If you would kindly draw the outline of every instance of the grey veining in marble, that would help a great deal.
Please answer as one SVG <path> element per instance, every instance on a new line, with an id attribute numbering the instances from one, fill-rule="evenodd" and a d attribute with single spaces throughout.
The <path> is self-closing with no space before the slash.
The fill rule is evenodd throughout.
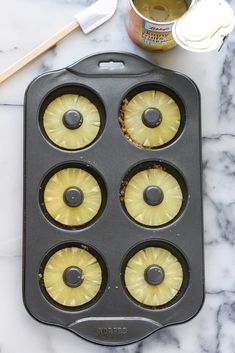
<path id="1" fill-rule="evenodd" d="M 0 217 L 1 221 L 0 242 L 0 353 L 62 353 L 66 352 L 73 353 L 109 352 L 116 353 L 235 353 L 235 347 L 235 120 L 235 33 L 233 33 L 221 51 L 204 54 L 193 54 L 178 48 L 162 53 L 148 53 L 135 46 L 128 37 L 125 27 L 126 9 L 125 0 L 120 0 L 117 13 L 110 21 L 89 35 L 85 35 L 79 30 L 74 33 L 0 87 L 0 196 Z M 32 319 L 23 307 L 21 290 L 22 213 L 23 111 L 22 105 L 25 89 L 32 79 L 42 72 L 67 66 L 83 57 L 96 52 L 109 50 L 126 51 L 138 54 L 162 66 L 179 71 L 188 75 L 196 82 L 201 92 L 202 100 L 202 110 L 204 202 L 205 254 L 206 284 L 206 299 L 203 308 L 197 317 L 188 323 L 164 329 L 138 344 L 121 348 L 107 348 L 91 344 L 64 330 L 43 325 Z M 0 0 L 0 70 L 15 61 L 72 19 L 73 15 L 92 1 L 80 0 Z M 231 5 L 235 8 L 235 0 L 230 0 Z"/>

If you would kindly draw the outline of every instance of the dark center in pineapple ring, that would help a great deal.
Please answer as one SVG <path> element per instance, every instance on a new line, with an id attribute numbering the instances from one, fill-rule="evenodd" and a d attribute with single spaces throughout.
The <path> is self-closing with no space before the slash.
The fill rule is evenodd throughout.
<path id="1" fill-rule="evenodd" d="M 155 265 L 151 265 L 146 268 L 144 273 L 144 277 L 147 283 L 151 285 L 158 285 L 162 283 L 165 277 L 165 275 L 164 271 L 161 266 Z"/>
<path id="2" fill-rule="evenodd" d="M 160 111 L 156 108 L 152 108 L 150 107 L 145 110 L 142 115 L 142 121 L 145 126 L 149 128 L 155 128 L 161 124 L 162 120 L 162 115 Z"/>
<path id="3" fill-rule="evenodd" d="M 143 196 L 144 200 L 148 205 L 152 206 L 156 206 L 162 203 L 164 196 L 162 189 L 160 187 L 153 185 L 149 185 L 144 191 Z"/>
<path id="4" fill-rule="evenodd" d="M 84 195 L 82 191 L 77 187 L 68 187 L 64 192 L 63 196 L 64 202 L 65 202 L 67 206 L 72 207 L 77 207 L 81 205 L 84 199 Z"/>
<path id="5" fill-rule="evenodd" d="M 84 278 L 83 277 L 83 272 L 80 268 L 75 266 L 71 266 L 66 269 L 65 270 L 63 274 L 63 280 L 66 285 L 72 288 L 76 288 L 80 286 L 82 283 Z"/>
<path id="6" fill-rule="evenodd" d="M 63 118 L 63 123 L 65 127 L 72 130 L 75 129 L 79 128 L 82 125 L 83 121 L 83 117 L 81 113 L 76 110 L 72 109 L 71 109 L 64 113 Z"/>

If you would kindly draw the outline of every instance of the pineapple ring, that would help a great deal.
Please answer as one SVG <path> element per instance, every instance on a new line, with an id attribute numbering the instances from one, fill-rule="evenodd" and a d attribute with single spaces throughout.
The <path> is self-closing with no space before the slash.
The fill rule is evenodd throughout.
<path id="1" fill-rule="evenodd" d="M 97 295 L 100 290 L 102 281 L 102 273 L 101 268 L 96 258 L 87 251 L 83 249 L 75 247 L 71 247 L 69 248 L 64 248 L 58 251 L 50 257 L 44 269 L 43 276 L 43 280 L 45 288 L 50 297 L 56 302 L 64 306 L 71 307 L 77 307 L 88 303 Z M 82 279 L 76 283 L 76 273 L 73 273 L 70 279 L 72 283 L 66 283 L 65 278 L 66 271 L 71 268 L 79 268 L 82 274 Z"/>
<path id="2" fill-rule="evenodd" d="M 179 129 L 181 121 L 181 116 L 179 108 L 175 101 L 171 97 L 164 93 L 159 91 L 152 90 L 140 93 L 133 97 L 128 103 L 124 103 L 121 116 L 121 122 L 123 131 L 132 142 L 140 146 L 147 148 L 157 148 L 171 141 L 176 135 Z M 145 118 L 147 115 L 147 122 Z"/>
<path id="3" fill-rule="evenodd" d="M 68 169 L 63 169 L 53 175 L 47 183 L 44 192 L 44 201 L 45 207 L 50 216 L 58 222 L 66 226 L 81 226 L 92 220 L 97 214 L 101 206 L 102 200 L 101 190 L 99 185 L 95 178 L 91 174 L 84 170 L 79 168 L 66 168 Z"/>
<path id="4" fill-rule="evenodd" d="M 154 168 L 146 169 L 136 174 L 131 178 L 124 191 L 124 201 L 125 207 L 130 216 L 137 222 L 147 226 L 160 226 L 169 222 L 175 218 L 181 209 L 183 200 L 183 195 L 180 186 L 177 181 L 172 175 L 165 171 L 160 167 L 156 167 Z"/>
<path id="5" fill-rule="evenodd" d="M 173 21 L 178 18 L 182 16 L 187 10 L 188 8 L 186 4 L 185 0 L 179 0 L 175 1 L 169 0 L 148 0 L 148 3 L 144 0 L 134 0 L 134 4 L 136 8 L 142 15 L 148 19 L 158 22 L 168 22 Z"/>
<path id="6" fill-rule="evenodd" d="M 132 297 L 139 302 L 145 305 L 155 307 L 164 305 L 170 302 L 179 292 L 183 282 L 183 272 L 181 264 L 173 254 L 164 248 L 156 247 L 148 247 L 136 253 L 129 261 L 126 267 L 124 276 L 126 288 Z M 147 272 L 151 270 L 152 272 Z"/>
<path id="7" fill-rule="evenodd" d="M 46 109 L 43 118 L 43 123 L 44 129 L 49 139 L 57 146 L 70 150 L 82 149 L 91 144 L 95 139 L 99 133 L 101 122 L 99 113 L 97 108 L 91 101 L 84 97 L 76 94 L 66 94 L 57 98 L 50 103 Z"/>

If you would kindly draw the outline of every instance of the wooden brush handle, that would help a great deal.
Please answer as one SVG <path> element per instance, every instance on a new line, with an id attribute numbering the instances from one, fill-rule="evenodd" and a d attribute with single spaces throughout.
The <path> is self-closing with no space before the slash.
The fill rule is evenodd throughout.
<path id="1" fill-rule="evenodd" d="M 35 59 L 46 51 L 51 48 L 61 40 L 69 34 L 79 27 L 79 23 L 75 20 L 69 24 L 50 38 L 44 42 L 27 54 L 27 55 L 20 59 L 8 68 L 2 72 L 0 74 L 0 83 L 4 82 L 6 80 Z"/>

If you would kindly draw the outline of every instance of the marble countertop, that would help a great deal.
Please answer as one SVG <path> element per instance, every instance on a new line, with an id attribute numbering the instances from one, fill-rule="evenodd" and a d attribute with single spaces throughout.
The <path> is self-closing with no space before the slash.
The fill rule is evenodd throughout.
<path id="1" fill-rule="evenodd" d="M 235 190 L 233 186 L 235 179 L 235 31 L 230 37 L 226 44 L 219 53 L 215 51 L 207 54 L 193 54 L 178 48 L 162 53 L 151 53 L 143 51 L 129 40 L 125 27 L 125 0 L 119 0 L 118 10 L 111 20 L 93 33 L 86 35 L 78 30 L 0 87 L 0 167 L 0 218 L 1 222 L 0 241 L 0 353 L 54 353 L 100 352 L 145 353 L 157 352 L 168 353 L 235 353 Z M 23 306 L 21 289 L 22 267 L 22 203 L 23 147 L 23 98 L 26 87 L 34 77 L 48 70 L 57 69 L 68 65 L 89 54 L 111 50 L 132 52 L 144 57 L 161 66 L 179 71 L 191 77 L 197 84 L 200 90 L 202 99 L 202 110 L 204 202 L 206 288 L 206 299 L 203 308 L 197 317 L 188 323 L 164 329 L 151 336 L 140 343 L 121 348 L 107 348 L 93 345 L 64 330 L 43 325 L 32 319 Z M 20 57 L 72 19 L 74 13 L 92 2 L 88 0 L 1 0 L 0 5 L 0 71 Z M 235 9 L 235 0 L 229 1 Z"/>

